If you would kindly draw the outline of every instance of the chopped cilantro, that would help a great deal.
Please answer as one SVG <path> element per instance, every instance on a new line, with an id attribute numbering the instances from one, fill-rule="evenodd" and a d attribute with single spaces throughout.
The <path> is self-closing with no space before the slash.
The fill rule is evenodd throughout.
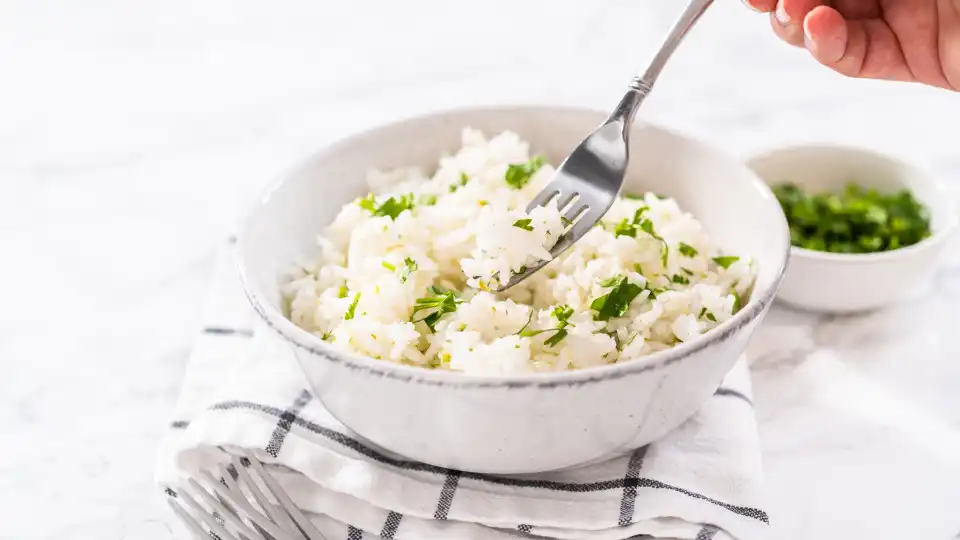
<path id="1" fill-rule="evenodd" d="M 706 318 L 711 321 L 713 322 L 717 322 L 717 320 L 715 316 L 712 313 L 708 312 L 706 314 Z"/>
<path id="2" fill-rule="evenodd" d="M 434 296 L 420 298 L 415 301 L 413 313 L 411 315 L 411 322 L 417 322 L 422 321 L 433 331 L 443 315 L 455 312 L 462 300 L 457 299 L 457 293 L 454 291 L 447 291 L 439 287 L 432 286 L 428 289 Z M 421 311 L 428 311 L 431 313 L 420 319 L 414 321 L 414 317 Z"/>
<path id="3" fill-rule="evenodd" d="M 535 156 L 526 163 L 509 165 L 505 174 L 505 180 L 508 185 L 514 189 L 521 189 L 529 182 L 531 178 L 544 164 L 544 158 L 541 156 Z"/>
<path id="4" fill-rule="evenodd" d="M 742 301 L 739 295 L 736 290 L 732 290 L 731 293 L 734 297 L 734 303 L 732 309 L 733 313 L 737 313 L 742 307 Z"/>
<path id="5" fill-rule="evenodd" d="M 636 224 L 628 222 L 629 221 L 625 218 L 619 223 L 618 223 L 614 230 L 615 237 L 624 236 L 631 237 L 635 238 L 637 234 L 637 228 Z"/>
<path id="6" fill-rule="evenodd" d="M 348 289 L 346 284 L 345 283 L 340 286 L 338 293 L 338 298 L 344 298 L 346 297 L 348 293 Z"/>
<path id="7" fill-rule="evenodd" d="M 680 242 L 678 246 L 678 251 L 683 255 L 687 257 L 694 257 L 698 255 L 698 251 L 694 248 L 686 243 Z"/>
<path id="8" fill-rule="evenodd" d="M 569 306 L 564 304 L 554 308 L 551 314 L 558 322 L 557 327 L 540 330 L 527 330 L 530 320 L 518 334 L 523 337 L 530 337 L 549 332 L 555 332 L 552 336 L 544 341 L 545 345 L 552 347 L 561 342 L 568 334 L 567 327 L 573 325 L 569 322 L 569 318 L 574 314 L 574 310 Z M 531 310 L 531 320 L 533 313 Z"/>
<path id="9" fill-rule="evenodd" d="M 626 199 L 635 200 L 643 200 L 644 198 L 644 194 L 626 193 L 622 196 Z"/>
<path id="10" fill-rule="evenodd" d="M 706 307 L 703 307 L 700 312 L 698 316 L 698 318 L 705 318 L 710 321 L 714 322 L 718 322 L 716 318 L 712 313 L 708 311 Z"/>
<path id="11" fill-rule="evenodd" d="M 686 268 L 681 268 L 681 271 L 688 275 L 688 276 L 692 276 L 696 274 L 693 271 Z"/>
<path id="12" fill-rule="evenodd" d="M 426 206 L 431 206 L 436 204 L 437 200 L 437 196 L 432 194 L 423 194 L 419 200 L 419 204 Z"/>
<path id="13" fill-rule="evenodd" d="M 404 267 L 400 269 L 399 274 L 400 282 L 405 283 L 409 278 L 412 273 L 418 269 L 418 265 L 416 261 L 408 257 L 404 257 Z"/>
<path id="14" fill-rule="evenodd" d="M 382 261 L 382 266 L 387 269 L 391 271 L 396 271 L 396 267 L 392 264 L 386 261 Z"/>
<path id="15" fill-rule="evenodd" d="M 680 284 L 684 285 L 689 284 L 689 279 L 685 276 L 678 274 L 676 274 L 672 276 L 671 280 L 673 283 Z"/>
<path id="16" fill-rule="evenodd" d="M 610 292 L 593 300 L 589 306 L 598 313 L 593 317 L 597 320 L 605 321 L 611 318 L 623 316 L 629 308 L 630 302 L 643 291 L 642 287 L 629 282 L 625 276 L 619 275 L 600 282 L 601 287 L 611 288 Z"/>
<path id="17" fill-rule="evenodd" d="M 344 320 L 350 320 L 354 318 L 357 305 L 360 299 L 361 293 L 357 293 L 354 297 L 351 303 L 344 316 Z"/>
<path id="18" fill-rule="evenodd" d="M 713 261 L 719 266 L 725 269 L 727 269 L 733 264 L 739 260 L 739 257 L 735 256 L 721 256 L 713 258 Z"/>
<path id="19" fill-rule="evenodd" d="M 513 226 L 527 231 L 531 231 L 534 229 L 531 225 L 532 219 L 528 218 L 520 219 L 514 222 Z"/>
<path id="20" fill-rule="evenodd" d="M 455 184 L 451 184 L 449 187 L 449 192 L 452 193 L 457 191 L 461 187 L 467 184 L 470 180 L 469 176 L 465 173 L 461 171 L 459 179 L 459 183 Z"/>
<path id="21" fill-rule="evenodd" d="M 414 202 L 413 194 L 409 194 L 397 197 L 391 197 L 378 205 L 375 196 L 371 194 L 358 200 L 357 204 L 363 209 L 375 216 L 387 216 L 394 220 L 404 211 L 413 209 Z"/>

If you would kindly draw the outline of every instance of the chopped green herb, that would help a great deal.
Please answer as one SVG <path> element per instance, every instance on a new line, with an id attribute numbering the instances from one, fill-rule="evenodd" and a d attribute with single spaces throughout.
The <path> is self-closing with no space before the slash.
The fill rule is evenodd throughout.
<path id="1" fill-rule="evenodd" d="M 321 339 L 324 341 L 328 341 L 332 336 L 332 333 L 327 332 L 323 332 L 321 335 Z"/>
<path id="2" fill-rule="evenodd" d="M 399 276 L 401 283 L 405 283 L 409 278 L 412 273 L 418 269 L 418 265 L 416 261 L 408 257 L 404 257 L 404 267 L 400 269 Z"/>
<path id="3" fill-rule="evenodd" d="M 437 196 L 432 194 L 423 194 L 419 200 L 419 204 L 426 206 L 431 206 L 436 204 L 437 200 Z"/>
<path id="4" fill-rule="evenodd" d="M 615 237 L 624 236 L 631 237 L 635 238 L 637 234 L 637 226 L 634 224 L 627 221 L 627 219 L 623 219 L 620 223 L 618 223 L 614 230 Z"/>
<path id="5" fill-rule="evenodd" d="M 713 261 L 719 266 L 725 269 L 727 269 L 733 264 L 738 261 L 739 261 L 739 257 L 735 256 L 722 256 L 713 258 Z"/>
<path id="6" fill-rule="evenodd" d="M 478 205 L 482 207 L 489 205 L 489 202 L 486 200 L 478 200 Z"/>
<path id="7" fill-rule="evenodd" d="M 681 271 L 688 275 L 689 276 L 694 276 L 695 274 L 693 271 L 686 268 L 681 268 Z"/>
<path id="8" fill-rule="evenodd" d="M 705 318 L 710 321 L 714 322 L 718 322 L 716 318 L 712 313 L 708 311 L 706 307 L 703 307 L 700 312 L 698 316 L 698 318 Z"/>
<path id="9" fill-rule="evenodd" d="M 454 193 L 461 187 L 466 185 L 470 180 L 469 176 L 465 173 L 461 171 L 459 179 L 459 183 L 451 184 L 448 189 L 450 193 Z"/>
<path id="10" fill-rule="evenodd" d="M 678 245 L 678 251 L 683 255 L 687 257 L 694 257 L 698 255 L 698 251 L 694 248 L 686 243 L 680 242 Z"/>
<path id="11" fill-rule="evenodd" d="M 344 320 L 350 320 L 354 318 L 356 308 L 360 298 L 361 293 L 357 293 L 354 297 L 344 316 Z"/>
<path id="12" fill-rule="evenodd" d="M 567 327 L 573 325 L 569 322 L 569 318 L 574 314 L 574 309 L 566 305 L 561 305 L 554 308 L 551 314 L 558 322 L 557 327 L 540 330 L 527 330 L 530 320 L 518 334 L 523 337 L 530 337 L 549 332 L 555 332 L 552 336 L 544 341 L 545 345 L 552 347 L 561 342 L 568 334 Z M 531 321 L 533 313 L 531 310 Z"/>
<path id="13" fill-rule="evenodd" d="M 742 307 L 742 301 L 740 295 L 735 291 L 737 290 L 732 290 L 731 293 L 734 297 L 734 302 L 732 310 L 734 314 L 738 312 Z"/>
<path id="14" fill-rule="evenodd" d="M 645 205 L 640 207 L 635 211 L 633 221 L 635 223 L 639 223 L 641 220 L 644 213 L 650 209 Z"/>
<path id="15" fill-rule="evenodd" d="M 535 156 L 526 163 L 520 164 L 510 164 L 505 174 L 505 180 L 508 185 L 514 189 L 521 189 L 529 182 L 532 177 L 544 164 L 544 158 L 541 156 Z"/>
<path id="16" fill-rule="evenodd" d="M 626 193 L 622 196 L 626 199 L 635 200 L 641 200 L 645 199 L 643 194 L 630 193 Z"/>
<path id="17" fill-rule="evenodd" d="M 534 229 L 531 225 L 532 219 L 528 218 L 520 219 L 514 222 L 513 226 L 527 231 L 531 231 Z"/>
<path id="18" fill-rule="evenodd" d="M 376 199 L 374 193 L 370 193 L 364 197 L 357 200 L 357 204 L 363 209 L 371 213 L 374 213 L 376 209 Z"/>
<path id="19" fill-rule="evenodd" d="M 792 244 L 801 248 L 839 253 L 867 253 L 887 251 L 914 244 L 931 235 L 929 210 L 907 190 L 890 193 L 882 193 L 850 183 L 842 192 L 807 194 L 794 184 L 786 184 L 775 187 L 774 192 L 787 218 L 790 228 Z"/>
<path id="20" fill-rule="evenodd" d="M 673 283 L 680 284 L 684 285 L 689 284 L 689 279 L 685 276 L 678 274 L 676 274 L 671 277 L 671 280 Z"/>
<path id="21" fill-rule="evenodd" d="M 396 267 L 392 264 L 386 261 L 382 261 L 382 266 L 387 269 L 391 271 L 396 271 Z"/>
<path id="22" fill-rule="evenodd" d="M 543 342 L 548 346 L 555 346 L 561 341 L 568 335 L 568 331 L 564 328 L 558 328 L 555 334 Z"/>
<path id="23" fill-rule="evenodd" d="M 595 320 L 605 321 L 611 318 L 623 316 L 629 308 L 630 302 L 643 291 L 642 287 L 629 282 L 625 276 L 619 275 L 600 282 L 601 287 L 611 288 L 610 292 L 593 300 L 589 306 L 596 311 Z"/>
<path id="24" fill-rule="evenodd" d="M 455 312 L 462 300 L 457 299 L 457 293 L 454 291 L 447 291 L 439 287 L 432 286 L 428 289 L 434 296 L 420 298 L 415 301 L 414 307 L 411 317 L 411 322 L 417 322 L 422 321 L 433 331 L 443 315 Z M 425 317 L 415 320 L 416 314 L 422 311 L 430 312 Z"/>
<path id="25" fill-rule="evenodd" d="M 357 204 L 363 209 L 375 216 L 387 216 L 394 220 L 404 211 L 413 209 L 414 203 L 413 195 L 409 194 L 397 197 L 391 197 L 378 205 L 375 197 L 372 193 L 367 196 L 358 200 Z"/>
<path id="26" fill-rule="evenodd" d="M 346 284 L 345 283 L 340 286 L 338 293 L 338 298 L 344 298 L 346 297 L 348 293 L 348 289 Z"/>
<path id="27" fill-rule="evenodd" d="M 643 273 L 641 265 L 639 263 L 635 263 L 634 266 L 634 268 L 635 272 L 641 275 L 643 275 Z"/>

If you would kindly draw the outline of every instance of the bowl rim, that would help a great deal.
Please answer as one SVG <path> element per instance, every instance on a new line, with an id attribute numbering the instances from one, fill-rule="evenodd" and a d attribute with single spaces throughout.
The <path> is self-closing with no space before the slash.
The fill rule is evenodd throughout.
<path id="1" fill-rule="evenodd" d="M 813 250 L 797 246 L 791 245 L 791 255 L 814 260 L 842 263 L 863 264 L 893 260 L 910 256 L 943 243 L 954 233 L 958 223 L 956 205 L 948 204 L 944 206 L 944 225 L 931 231 L 931 235 L 914 244 L 888 251 L 869 253 L 837 253 Z M 829 143 L 809 143 L 788 145 L 768 149 L 749 156 L 745 161 L 747 167 L 754 170 L 754 162 L 780 154 L 805 151 L 810 152 L 839 152 L 857 154 L 877 161 L 881 161 L 896 165 L 906 171 L 910 177 L 920 178 L 940 196 L 950 198 L 945 183 L 924 169 L 905 160 L 877 150 L 851 144 Z M 769 186 L 773 186 L 755 171 L 756 176 Z"/>
<path id="2" fill-rule="evenodd" d="M 760 317 L 772 303 L 786 272 L 791 252 L 788 226 L 784 217 L 779 224 L 784 248 L 772 282 L 766 290 L 753 292 L 747 304 L 729 319 L 695 340 L 628 361 L 569 371 L 503 376 L 480 375 L 410 366 L 384 361 L 337 349 L 313 334 L 297 326 L 266 300 L 251 278 L 243 256 L 248 231 L 257 214 L 283 184 L 309 164 L 323 157 L 336 154 L 338 150 L 375 131 L 394 129 L 402 125 L 455 114 L 532 111 L 589 114 L 605 118 L 607 113 L 590 107 L 505 104 L 490 106 L 466 106 L 436 110 L 369 127 L 328 144 L 304 157 L 269 183 L 246 213 L 239 227 L 234 254 L 242 287 L 251 306 L 267 325 L 294 346 L 355 371 L 386 378 L 426 385 L 478 389 L 502 389 L 576 387 L 654 370 L 672 364 L 725 340 Z M 697 139 L 651 123 L 638 123 L 688 141 L 737 163 L 753 176 L 751 181 L 773 205 L 778 203 L 768 185 L 743 162 Z"/>

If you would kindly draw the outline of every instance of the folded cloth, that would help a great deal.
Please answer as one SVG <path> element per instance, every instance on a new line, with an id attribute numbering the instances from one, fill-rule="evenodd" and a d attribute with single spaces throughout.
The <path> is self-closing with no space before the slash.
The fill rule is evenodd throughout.
<path id="1" fill-rule="evenodd" d="M 296 505 L 309 513 L 320 531 L 330 539 L 480 539 L 554 538 L 621 539 L 643 534 L 654 538 L 750 540 L 767 536 L 768 516 L 762 509 L 760 452 L 747 367 L 742 359 L 696 415 L 659 441 L 624 456 L 574 470 L 523 476 L 498 477 L 451 470 L 407 460 L 367 442 L 335 420 L 315 397 L 286 344 L 266 328 L 259 328 L 239 286 L 231 253 L 227 250 L 215 275 L 205 325 L 190 357 L 176 414 L 158 454 L 157 481 L 161 486 L 174 487 L 198 470 L 225 462 L 230 448 L 247 448 L 271 466 Z"/>

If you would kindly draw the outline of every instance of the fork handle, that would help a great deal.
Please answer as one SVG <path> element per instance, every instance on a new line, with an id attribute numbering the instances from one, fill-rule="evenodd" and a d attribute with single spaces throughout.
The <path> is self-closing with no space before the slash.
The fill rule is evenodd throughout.
<path id="1" fill-rule="evenodd" d="M 661 47 L 645 71 L 631 80 L 628 91 L 609 120 L 622 120 L 627 128 L 631 125 L 638 108 L 652 88 L 664 67 L 674 52 L 695 24 L 713 2 L 713 0 L 691 0 L 679 18 L 674 24 Z"/>

